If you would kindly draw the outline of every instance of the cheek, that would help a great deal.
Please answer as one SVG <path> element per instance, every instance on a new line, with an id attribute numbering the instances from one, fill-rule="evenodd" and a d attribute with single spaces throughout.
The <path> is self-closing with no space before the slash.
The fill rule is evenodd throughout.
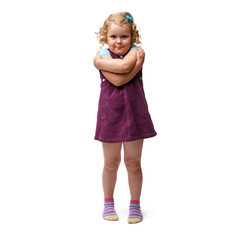
<path id="1" fill-rule="evenodd" d="M 128 38 L 127 40 L 128 44 L 131 44 L 131 38 Z"/>
<path id="2" fill-rule="evenodd" d="M 107 44 L 110 48 L 112 45 L 111 41 L 108 41 Z"/>
<path id="3" fill-rule="evenodd" d="M 116 42 L 113 40 L 109 40 L 108 43 L 110 45 L 112 45 Z"/>
<path id="4" fill-rule="evenodd" d="M 131 45 L 131 41 L 127 40 L 125 43 L 126 46 L 130 46 Z"/>

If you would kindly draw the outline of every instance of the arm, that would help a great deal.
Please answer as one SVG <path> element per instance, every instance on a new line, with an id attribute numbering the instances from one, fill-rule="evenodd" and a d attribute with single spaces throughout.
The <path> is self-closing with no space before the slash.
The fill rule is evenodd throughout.
<path id="1" fill-rule="evenodd" d="M 122 59 L 112 59 L 112 57 L 110 56 L 99 56 L 99 52 L 98 51 L 94 59 L 94 64 L 96 68 L 102 70 L 115 73 L 127 73 L 131 71 L 136 63 L 137 57 L 137 51 L 135 50 L 130 50 L 128 54 Z"/>
<path id="2" fill-rule="evenodd" d="M 137 52 L 137 60 L 135 65 L 132 70 L 128 73 L 118 74 L 119 73 L 114 73 L 106 71 L 102 71 L 103 75 L 114 85 L 118 87 L 125 84 L 131 80 L 141 69 L 144 62 L 145 54 L 143 49 L 139 48 Z"/>

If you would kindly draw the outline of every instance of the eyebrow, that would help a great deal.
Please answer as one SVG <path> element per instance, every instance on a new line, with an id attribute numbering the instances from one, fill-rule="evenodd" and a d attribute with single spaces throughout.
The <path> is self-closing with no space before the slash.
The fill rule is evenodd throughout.
<path id="1" fill-rule="evenodd" d="M 129 33 L 123 33 L 121 34 L 117 33 L 112 33 L 110 32 L 107 34 L 111 36 L 112 35 L 119 35 L 123 36 L 124 35 L 129 36 L 131 34 Z"/>

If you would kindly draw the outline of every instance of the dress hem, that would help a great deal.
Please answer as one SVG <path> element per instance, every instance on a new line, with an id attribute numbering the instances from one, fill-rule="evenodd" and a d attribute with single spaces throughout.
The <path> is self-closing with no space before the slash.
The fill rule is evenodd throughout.
<path id="1" fill-rule="evenodd" d="M 95 136 L 94 140 L 97 140 L 101 142 L 110 143 L 118 143 L 127 142 L 134 141 L 142 139 L 146 139 L 149 138 L 154 137 L 158 134 L 155 132 L 147 135 L 132 137 L 128 137 L 117 139 L 108 139 L 97 136 Z"/>

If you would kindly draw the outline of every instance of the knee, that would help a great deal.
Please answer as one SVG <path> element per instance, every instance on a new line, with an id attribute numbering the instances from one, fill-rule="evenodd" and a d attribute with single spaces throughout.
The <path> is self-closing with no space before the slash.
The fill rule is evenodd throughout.
<path id="1" fill-rule="evenodd" d="M 125 165 L 127 169 L 127 171 L 133 172 L 137 172 L 141 170 L 141 158 L 130 158 L 128 157 L 124 159 Z"/>
<path id="2" fill-rule="evenodd" d="M 121 158 L 110 158 L 112 159 L 105 160 L 104 167 L 105 169 L 112 172 L 117 171 L 121 160 Z"/>

